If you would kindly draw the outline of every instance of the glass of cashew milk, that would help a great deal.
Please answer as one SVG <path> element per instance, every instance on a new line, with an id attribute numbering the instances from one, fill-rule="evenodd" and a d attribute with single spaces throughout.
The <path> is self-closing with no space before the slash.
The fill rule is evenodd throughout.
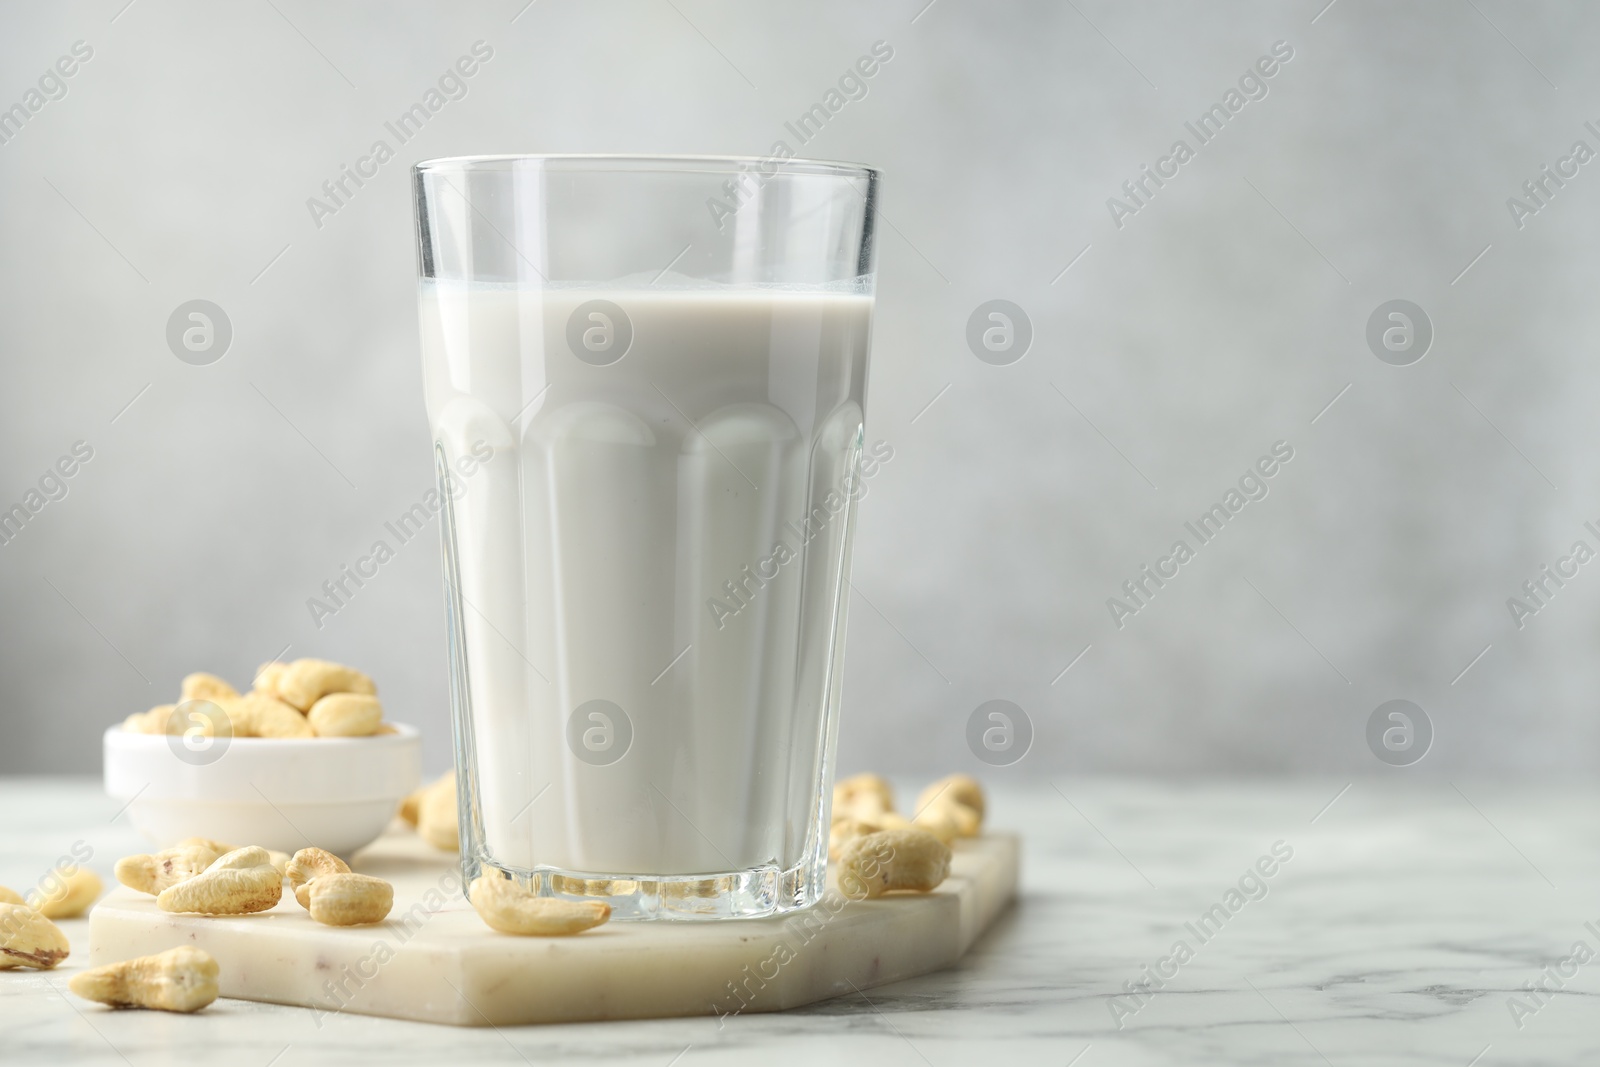
<path id="1" fill-rule="evenodd" d="M 451 689 L 465 877 L 500 870 L 542 895 L 607 900 L 617 918 L 696 919 L 757 917 L 808 907 L 823 893 L 854 509 L 862 484 L 863 408 L 874 292 L 873 236 L 879 174 L 866 166 L 792 159 L 601 156 L 480 156 L 425 161 L 414 168 L 425 399 L 440 484 Z"/>

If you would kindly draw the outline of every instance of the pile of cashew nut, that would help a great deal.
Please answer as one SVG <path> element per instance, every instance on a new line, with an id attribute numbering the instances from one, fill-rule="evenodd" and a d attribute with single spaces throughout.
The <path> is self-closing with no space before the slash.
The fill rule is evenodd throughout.
<path id="1" fill-rule="evenodd" d="M 930 784 L 919 796 L 911 818 L 895 811 L 891 784 L 876 774 L 858 774 L 835 783 L 829 841 L 829 859 L 837 864 L 837 881 L 840 892 L 853 899 L 876 898 L 893 891 L 928 892 L 940 885 L 949 874 L 953 843 L 959 838 L 974 837 L 980 834 L 986 805 L 983 787 L 970 775 L 954 774 Z"/>
<path id="2" fill-rule="evenodd" d="M 341 859 L 319 848 L 306 848 L 292 856 L 255 846 L 239 848 L 204 838 L 188 838 L 161 852 L 123 857 L 114 870 L 120 884 L 155 897 L 157 907 L 166 912 L 221 916 L 245 915 L 274 908 L 282 898 L 284 879 L 314 921 L 335 927 L 380 923 L 393 907 L 393 886 L 381 879 L 352 872 Z M 189 946 L 102 966 L 73 976 L 68 987 L 81 997 L 115 1006 L 193 1013 L 217 998 L 219 965 L 208 953 Z M 86 868 L 74 867 L 62 872 L 49 892 L 36 894 L 26 902 L 11 890 L 0 887 L 0 968 L 51 969 L 67 957 L 71 948 L 63 931 L 51 920 L 80 917 L 101 893 L 101 879 Z"/>
<path id="3" fill-rule="evenodd" d="M 250 691 L 241 695 L 229 682 L 215 675 L 202 672 L 187 675 L 182 682 L 178 701 L 128 716 L 122 725 L 125 731 L 154 734 L 180 734 L 195 728 L 212 737 L 220 721 L 225 722 L 232 736 L 287 739 L 322 737 L 361 737 L 394 733 L 396 728 L 383 721 L 383 710 L 371 678 L 357 669 L 325 660 L 301 659 L 288 663 L 273 661 L 259 667 Z M 195 702 L 213 705 L 222 715 L 210 714 Z"/>
<path id="4" fill-rule="evenodd" d="M 115 866 L 117 881 L 156 898 L 157 907 L 166 912 L 219 916 L 246 915 L 278 906 L 286 880 L 295 899 L 315 922 L 338 927 L 381 923 L 393 908 L 393 886 L 382 879 L 353 872 L 342 859 L 320 848 L 303 848 L 292 856 L 254 846 L 240 848 L 201 838 L 190 838 L 157 853 L 124 857 Z M 872 899 L 896 892 L 929 893 L 948 877 L 954 842 L 980 834 L 987 804 L 981 784 L 966 774 L 951 775 L 924 788 L 910 817 L 896 812 L 890 783 L 876 774 L 859 774 L 835 784 L 829 846 L 839 891 L 850 899 Z M 68 987 L 80 997 L 114 1006 L 193 1013 L 218 997 L 218 962 L 201 949 L 181 947 L 88 970 L 73 976 Z M 101 894 L 101 880 L 89 869 L 74 866 L 58 872 L 49 889 L 24 898 L 0 885 L 0 968 L 51 969 L 69 955 L 68 939 L 53 920 L 80 917 Z M 469 899 L 484 923 L 500 933 L 525 936 L 567 936 L 606 923 L 612 911 L 604 901 L 541 897 L 517 882 L 492 871 L 470 885 Z M 436 848 L 458 849 L 454 774 L 423 787 L 404 801 L 399 814 Z M 358 686 L 355 672 L 308 683 L 293 663 L 267 682 L 295 715 L 341 693 L 327 685 Z M 193 675 L 185 681 L 186 699 L 244 699 L 201 686 Z"/>

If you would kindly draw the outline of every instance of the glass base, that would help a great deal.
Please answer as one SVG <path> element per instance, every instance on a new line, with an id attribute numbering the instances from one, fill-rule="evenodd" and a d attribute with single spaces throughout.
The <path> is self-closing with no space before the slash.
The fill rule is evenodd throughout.
<path id="1" fill-rule="evenodd" d="M 612 906 L 611 920 L 699 921 L 761 918 L 792 913 L 812 906 L 820 900 L 825 887 L 825 864 L 802 863 L 787 870 L 769 866 L 724 873 L 646 877 L 570 871 L 545 866 L 529 870 L 463 857 L 464 884 L 469 886 L 480 874 L 498 872 L 519 882 L 538 896 L 574 900 L 601 900 Z"/>

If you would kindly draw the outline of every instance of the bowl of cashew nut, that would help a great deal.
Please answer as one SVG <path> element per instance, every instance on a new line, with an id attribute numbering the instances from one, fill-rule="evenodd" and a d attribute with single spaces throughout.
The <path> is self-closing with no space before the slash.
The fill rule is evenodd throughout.
<path id="1" fill-rule="evenodd" d="M 250 690 L 242 693 L 218 676 L 200 672 L 184 678 L 177 701 L 131 715 L 104 734 L 104 777 L 107 794 L 125 806 L 133 826 L 161 849 L 189 837 L 251 842 L 270 849 L 293 853 L 310 841 L 342 855 L 370 843 L 385 830 L 402 800 L 419 786 L 421 771 L 420 734 L 414 727 L 387 722 L 372 679 L 354 668 L 318 659 L 267 663 L 258 670 Z"/>

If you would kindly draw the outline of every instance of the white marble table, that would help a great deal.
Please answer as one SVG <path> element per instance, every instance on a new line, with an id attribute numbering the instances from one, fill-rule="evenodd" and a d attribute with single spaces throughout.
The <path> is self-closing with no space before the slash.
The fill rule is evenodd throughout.
<path id="1" fill-rule="evenodd" d="M 109 1011 L 68 997 L 65 979 L 85 955 L 86 921 L 67 923 L 75 957 L 55 973 L 0 972 L 0 1063 L 119 1067 L 224 1063 L 232 1067 L 292 1067 L 303 1064 L 523 1064 L 558 1060 L 691 1067 L 715 1064 L 1047 1064 L 1080 1067 L 1157 1064 L 1576 1065 L 1600 1062 L 1600 959 L 1542 977 L 1580 941 L 1599 952 L 1600 878 L 1600 826 L 1594 789 L 1569 786 L 1514 787 L 1464 782 L 1422 785 L 1400 773 L 1343 787 L 1343 781 L 1241 784 L 1071 779 L 995 791 L 994 822 L 1025 834 L 1023 896 L 959 968 L 785 1014 L 472 1031 L 344 1015 L 224 1000 L 195 1017 Z M 0 779 L 0 882 L 21 889 L 81 840 L 102 871 L 141 843 L 91 781 Z M 1293 856 L 1260 881 L 1267 891 L 1196 933 L 1190 929 L 1276 842 Z M 1146 1003 L 1114 998 L 1171 955 L 1180 937 L 1194 952 Z M 1514 1019 L 1507 999 L 1541 978 L 1557 992 L 1520 999 L 1529 1008 Z"/>

